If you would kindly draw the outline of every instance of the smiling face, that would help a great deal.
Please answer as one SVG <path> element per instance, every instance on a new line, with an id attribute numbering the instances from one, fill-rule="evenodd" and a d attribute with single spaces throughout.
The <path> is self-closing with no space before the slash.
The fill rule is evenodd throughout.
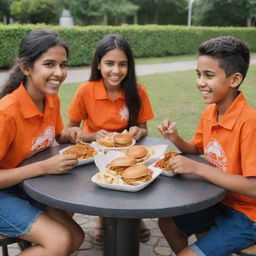
<path id="1" fill-rule="evenodd" d="M 33 67 L 23 67 L 22 69 L 27 78 L 26 84 L 25 85 L 26 89 L 32 98 L 44 97 L 45 94 L 54 95 L 58 93 L 60 86 L 65 79 L 67 75 L 67 54 L 66 49 L 58 45 L 48 49 L 48 51 L 41 55 L 34 63 Z"/>
<path id="2" fill-rule="evenodd" d="M 99 62 L 98 68 L 101 72 L 104 82 L 105 85 L 107 89 L 111 89 L 114 87 L 120 89 L 121 85 L 121 83 L 125 78 L 127 76 L 128 70 L 128 60 L 126 55 L 122 50 L 118 49 L 114 49 L 109 51 L 101 58 L 100 64 Z"/>
<path id="3" fill-rule="evenodd" d="M 219 60 L 215 58 L 208 56 L 203 55 L 198 58 L 198 62 L 196 71 L 198 76 L 196 84 L 202 95 L 203 101 L 207 104 L 215 103 L 219 106 L 225 106 L 226 109 L 232 102 L 237 95 L 237 89 L 236 89 L 239 85 L 241 81 L 242 77 L 240 73 L 235 73 L 228 77 L 226 77 L 225 71 L 219 67 Z"/>

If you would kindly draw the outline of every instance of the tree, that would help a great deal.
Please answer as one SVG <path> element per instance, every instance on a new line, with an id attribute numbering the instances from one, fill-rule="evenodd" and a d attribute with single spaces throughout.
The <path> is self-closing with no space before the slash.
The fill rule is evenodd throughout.
<path id="1" fill-rule="evenodd" d="M 248 12 L 246 23 L 248 27 L 253 26 L 255 25 L 256 19 L 256 0 L 248 0 L 247 7 L 246 5 Z"/>
<path id="2" fill-rule="evenodd" d="M 254 13 L 250 14 L 255 16 L 255 1 L 247 0 L 197 0 L 193 6 L 193 25 L 210 26 L 246 26 L 246 21 L 249 14 L 249 10 L 254 4 Z"/>
<path id="3" fill-rule="evenodd" d="M 105 24 L 109 23 L 108 22 L 108 18 L 113 18 L 113 21 L 114 25 L 117 25 L 123 22 L 126 22 L 126 18 L 129 16 L 134 16 L 138 10 L 139 8 L 140 7 L 136 5 L 129 1 L 125 0 L 112 0 L 108 1 L 103 1 L 100 7 L 100 10 L 99 10 L 101 13 L 105 18 Z"/>
<path id="4" fill-rule="evenodd" d="M 187 7 L 188 3 L 187 0 L 130 0 L 134 3 L 140 6 L 140 8 L 137 14 L 138 16 L 138 23 L 141 24 L 153 24 L 151 23 L 158 24 L 186 24 L 187 16 Z"/>
<path id="5" fill-rule="evenodd" d="M 12 0 L 0 0 L 0 15 L 1 19 L 4 23 L 9 24 L 10 22 L 10 12 L 9 8 L 11 4 L 14 1 Z"/>
<path id="6" fill-rule="evenodd" d="M 60 9 L 57 5 L 55 0 L 16 0 L 11 4 L 10 9 L 11 14 L 14 18 L 17 21 L 21 23 L 47 23 L 56 24 L 58 21 Z"/>
<path id="7" fill-rule="evenodd" d="M 70 0 L 67 5 L 71 12 L 75 20 L 76 24 L 85 25 L 85 24 L 100 23 L 114 25 L 118 25 L 126 21 L 127 17 L 132 16 L 136 13 L 139 7 L 130 1 L 126 0 L 107 0 L 109 1 L 103 0 Z M 66 0 L 62 0 L 65 2 Z"/>

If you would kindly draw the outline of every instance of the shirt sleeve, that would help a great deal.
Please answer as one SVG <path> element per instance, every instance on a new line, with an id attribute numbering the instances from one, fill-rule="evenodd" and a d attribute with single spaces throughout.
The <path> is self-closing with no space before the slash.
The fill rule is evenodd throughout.
<path id="1" fill-rule="evenodd" d="M 56 121 L 55 132 L 55 136 L 58 136 L 61 132 L 63 130 L 64 126 L 61 115 L 60 110 L 60 101 L 58 96 L 56 99 L 57 115 Z"/>
<path id="2" fill-rule="evenodd" d="M 142 85 L 139 85 L 139 94 L 141 101 L 141 108 L 138 117 L 137 121 L 140 125 L 140 123 L 144 123 L 152 119 L 154 116 L 153 110 L 150 102 L 149 98 L 145 89 Z"/>
<path id="3" fill-rule="evenodd" d="M 4 113 L 0 112 L 0 132 L 1 136 L 0 143 L 0 160 L 4 158 L 4 157 L 15 137 L 16 131 L 16 125 L 15 120 L 11 117 Z"/>
<path id="4" fill-rule="evenodd" d="M 240 144 L 241 156 L 241 163 L 243 174 L 243 176 L 247 176 L 248 177 L 252 176 L 256 177 L 256 159 L 255 155 L 256 143 L 256 118 L 252 118 L 252 119 L 246 121 L 243 126 L 241 132 L 241 140 Z"/>
<path id="5" fill-rule="evenodd" d="M 194 144 L 196 147 L 200 155 L 202 155 L 204 153 L 203 142 L 203 119 L 204 121 L 203 114 L 200 119 L 195 133 L 191 140 L 192 144 Z"/>
<path id="6" fill-rule="evenodd" d="M 68 112 L 68 117 L 70 121 L 75 122 L 80 122 L 86 119 L 87 115 L 86 105 L 85 100 L 86 96 L 86 92 L 85 88 L 86 84 L 82 84 L 77 90 L 73 99 L 69 107 Z"/>

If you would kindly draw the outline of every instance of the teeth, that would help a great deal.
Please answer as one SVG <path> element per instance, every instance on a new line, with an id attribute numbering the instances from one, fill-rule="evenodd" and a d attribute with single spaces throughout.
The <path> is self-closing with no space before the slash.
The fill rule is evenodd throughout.
<path id="1" fill-rule="evenodd" d="M 48 82 L 55 85 L 59 85 L 60 83 L 60 81 L 54 80 L 49 80 Z"/>
<path id="2" fill-rule="evenodd" d="M 208 91 L 201 91 L 201 93 L 205 95 L 211 93 Z"/>

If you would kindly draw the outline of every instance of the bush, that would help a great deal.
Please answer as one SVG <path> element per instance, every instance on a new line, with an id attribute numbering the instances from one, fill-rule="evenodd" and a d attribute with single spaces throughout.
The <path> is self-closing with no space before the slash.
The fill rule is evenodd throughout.
<path id="1" fill-rule="evenodd" d="M 70 66 L 77 66 L 90 64 L 95 48 L 99 40 L 105 35 L 111 33 L 117 33 L 123 35 L 131 44 L 135 57 L 150 57 L 189 54 L 195 54 L 200 43 L 211 38 L 223 35 L 232 35 L 246 41 L 252 51 L 256 51 L 256 28 L 218 27 L 188 27 L 184 26 L 158 25 L 133 25 L 111 26 L 89 26 L 85 27 L 77 26 L 70 28 L 65 28 L 57 26 L 52 26 L 39 24 L 37 25 L 0 25 L 0 68 L 6 68 L 11 66 L 16 55 L 21 38 L 28 32 L 34 29 L 52 29 L 57 31 L 69 44 L 71 53 L 69 62 Z"/>

